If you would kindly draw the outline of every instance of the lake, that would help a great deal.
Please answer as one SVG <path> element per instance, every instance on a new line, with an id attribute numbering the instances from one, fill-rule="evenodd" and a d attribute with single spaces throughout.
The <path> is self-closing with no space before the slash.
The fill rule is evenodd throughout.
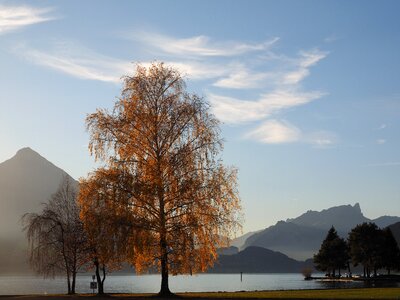
<path id="1" fill-rule="evenodd" d="M 345 282 L 337 283 L 316 281 L 314 280 L 304 281 L 302 274 L 243 274 L 243 279 L 241 283 L 240 278 L 240 274 L 201 274 L 190 276 L 170 276 L 170 289 L 174 292 L 183 292 L 222 291 L 238 291 L 243 290 L 247 291 L 262 290 L 312 289 L 335 288 L 365 287 L 365 283 L 361 282 Z M 54 279 L 44 279 L 40 277 L 30 276 L 0 276 L 0 295 L 21 294 L 29 294 L 66 293 L 66 283 L 64 277 L 58 277 Z M 143 275 L 139 276 L 131 275 L 111 275 L 107 277 L 105 284 L 105 292 L 110 293 L 155 293 L 159 291 L 160 285 L 160 275 Z M 81 293 L 88 293 L 92 291 L 89 288 L 91 279 L 91 275 L 78 275 L 77 286 L 76 292 Z M 387 286 L 400 287 L 399 283 L 386 283 Z"/>

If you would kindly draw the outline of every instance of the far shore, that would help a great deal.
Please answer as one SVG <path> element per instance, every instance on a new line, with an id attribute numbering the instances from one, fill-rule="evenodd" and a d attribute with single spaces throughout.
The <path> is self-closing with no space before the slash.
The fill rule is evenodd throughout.
<path id="1" fill-rule="evenodd" d="M 329 282 L 350 282 L 354 281 L 373 282 L 386 282 L 384 281 L 393 282 L 400 282 L 400 275 L 395 274 L 397 275 L 382 275 L 375 277 L 368 277 L 356 276 L 348 277 L 344 276 L 338 277 L 330 277 L 324 276 L 316 277 L 310 276 L 312 277 L 306 277 L 305 280 L 315 280 Z"/>
<path id="2" fill-rule="evenodd" d="M 190 293 L 178 293 L 175 297 L 165 298 L 160 298 L 155 294 L 111 294 L 102 296 L 98 296 L 94 294 L 59 295 L 16 295 L 0 296 L 0 300 L 7 299 L 36 300 L 65 299 L 79 299 L 83 300 L 88 299 L 133 299 L 137 300 L 146 299 L 227 299 L 400 299 L 400 288 L 358 288 L 356 289 L 324 289 L 302 290 L 290 290 L 268 291 L 252 291 L 247 292 L 243 291 L 233 292 L 212 292 Z"/>

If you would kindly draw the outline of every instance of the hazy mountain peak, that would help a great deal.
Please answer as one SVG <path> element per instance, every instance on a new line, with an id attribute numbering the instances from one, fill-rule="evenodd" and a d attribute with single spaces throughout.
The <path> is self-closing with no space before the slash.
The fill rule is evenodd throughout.
<path id="1" fill-rule="evenodd" d="M 353 208 L 361 214 L 362 214 L 360 205 L 358 202 L 354 204 Z"/>
<path id="2" fill-rule="evenodd" d="M 35 151 L 28 147 L 19 150 L 12 158 L 0 163 L 0 268 L 0 272 L 7 270 L 17 271 L 18 267 L 22 270 L 29 268 L 26 264 L 27 259 L 25 255 L 27 245 L 26 239 L 22 231 L 21 216 L 30 212 L 38 212 L 42 207 L 42 203 L 45 203 L 57 189 L 64 176 L 70 176 L 64 171 L 50 162 Z M 8 245 L 7 249 L 2 245 Z"/>
<path id="3" fill-rule="evenodd" d="M 16 154 L 17 155 L 23 155 L 33 153 L 38 154 L 38 153 L 29 147 L 25 147 L 20 149 L 19 149 Z"/>
<path id="4" fill-rule="evenodd" d="M 335 226 L 337 230 L 346 232 L 353 227 L 358 224 L 369 221 L 362 213 L 359 203 L 355 203 L 354 205 L 342 205 L 333 207 L 319 211 L 314 211 L 310 210 L 296 218 L 286 220 L 289 222 L 301 225 L 308 226 L 316 227 L 325 229 L 329 229 L 331 226 Z"/>
<path id="5" fill-rule="evenodd" d="M 46 160 L 45 158 L 40 155 L 40 154 L 29 147 L 24 147 L 17 151 L 17 153 L 10 159 L 15 160 L 26 160 L 39 159 Z"/>

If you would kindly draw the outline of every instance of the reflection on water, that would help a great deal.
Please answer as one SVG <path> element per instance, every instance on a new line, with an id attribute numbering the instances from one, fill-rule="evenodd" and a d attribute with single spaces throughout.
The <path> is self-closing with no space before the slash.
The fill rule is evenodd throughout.
<path id="1" fill-rule="evenodd" d="M 186 292 L 191 291 L 195 292 L 210 291 L 237 291 L 244 290 L 248 291 L 261 290 L 313 289 L 374 287 L 376 286 L 389 287 L 400 287 L 399 283 L 388 282 L 368 283 L 360 281 L 346 282 L 331 282 L 312 280 L 304 280 L 302 274 L 243 274 L 243 281 L 240 281 L 240 274 L 201 274 L 192 276 L 171 276 L 170 281 L 170 287 L 173 292 Z M 37 294 L 66 293 L 66 280 L 62 277 L 58 277 L 54 279 L 44 279 L 40 277 L 28 276 L 0 276 L 0 295 L 21 294 Z M 160 285 L 160 275 L 146 275 L 142 276 L 126 275 L 111 275 L 106 279 L 105 286 L 106 293 L 153 293 L 158 292 Z M 89 287 L 91 279 L 91 274 L 77 276 L 77 293 L 91 293 Z"/>

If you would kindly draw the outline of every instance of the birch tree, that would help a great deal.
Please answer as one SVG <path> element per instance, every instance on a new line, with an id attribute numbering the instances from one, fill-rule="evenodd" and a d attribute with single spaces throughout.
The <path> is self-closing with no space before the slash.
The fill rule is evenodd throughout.
<path id="1" fill-rule="evenodd" d="M 155 267 L 161 272 L 161 284 L 160 295 L 165 296 L 170 294 L 168 279 L 170 274 L 192 273 L 205 270 L 212 265 L 217 256 L 216 249 L 224 244 L 223 236 L 229 236 L 240 227 L 241 208 L 237 184 L 237 170 L 222 163 L 221 157 L 222 143 L 218 121 L 210 111 L 208 103 L 201 97 L 186 91 L 185 83 L 178 71 L 161 63 L 154 63 L 148 67 L 138 66 L 134 76 L 125 78 L 124 86 L 121 96 L 116 102 L 112 111 L 100 109 L 86 118 L 90 138 L 89 149 L 95 159 L 103 163 L 103 167 L 89 174 L 87 178 L 81 181 L 82 185 L 80 203 L 87 208 L 82 215 L 83 220 L 90 218 L 90 207 L 106 207 L 109 214 L 123 230 L 113 230 L 113 234 L 116 238 L 126 230 L 127 257 L 139 273 Z M 94 182 L 104 182 L 100 186 Z"/>

